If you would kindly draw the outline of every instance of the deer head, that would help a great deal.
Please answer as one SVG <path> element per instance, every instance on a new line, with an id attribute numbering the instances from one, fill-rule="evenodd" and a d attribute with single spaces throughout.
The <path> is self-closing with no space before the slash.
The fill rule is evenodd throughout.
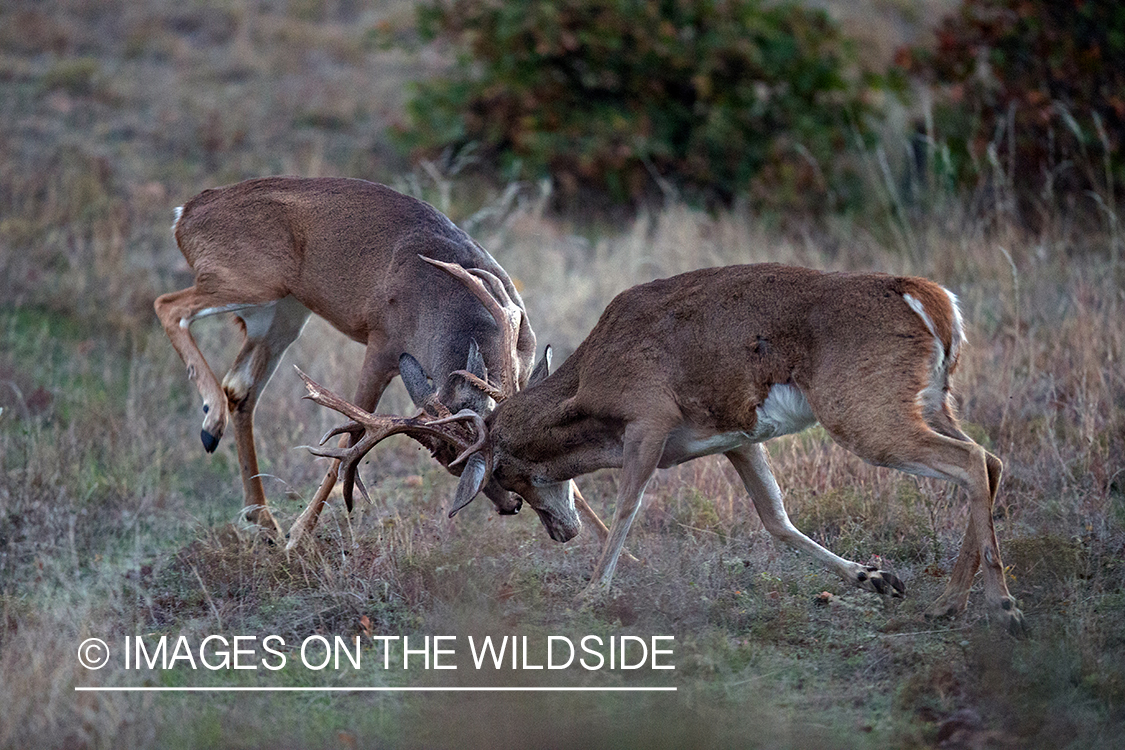
<path id="1" fill-rule="evenodd" d="M 527 390 L 499 401 L 496 409 L 477 427 L 482 431 L 466 459 L 467 468 L 460 476 L 459 484 L 452 504 L 451 515 L 467 505 L 482 491 L 489 496 L 497 490 L 521 498 L 535 510 L 551 538 L 556 541 L 565 542 L 577 535 L 581 527 L 576 507 L 575 488 L 569 477 L 550 478 L 541 474 L 533 462 L 525 459 L 521 449 L 510 444 L 506 438 L 518 435 L 518 431 L 491 431 L 489 426 L 497 412 L 517 400 L 525 405 L 529 402 L 519 396 Z M 543 357 L 535 367 L 528 383 L 528 389 L 546 379 L 550 372 L 551 348 L 547 347 Z M 518 405 L 514 412 L 520 413 Z"/>

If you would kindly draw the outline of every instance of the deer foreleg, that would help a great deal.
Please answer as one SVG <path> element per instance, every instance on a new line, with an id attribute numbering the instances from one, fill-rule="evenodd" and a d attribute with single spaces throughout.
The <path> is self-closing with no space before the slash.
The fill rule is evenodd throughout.
<path id="1" fill-rule="evenodd" d="M 299 335 L 310 314 L 308 310 L 288 296 L 275 303 L 241 309 L 236 314 L 244 321 L 247 338 L 230 369 L 224 377 L 222 385 L 233 425 L 248 520 L 272 532 L 280 533 L 280 528 L 269 512 L 257 460 L 253 427 L 254 413 L 260 396 L 270 379 L 285 351 Z"/>
<path id="2" fill-rule="evenodd" d="M 385 355 L 381 348 L 369 342 L 354 403 L 366 411 L 374 411 L 386 387 L 397 372 L 397 363 Z M 321 512 L 336 483 L 341 462 L 337 459 L 333 459 L 314 497 L 294 523 L 289 531 L 286 549 L 291 551 L 297 546 L 304 535 L 315 527 Z M 343 435 L 338 443 L 340 448 L 350 447 L 354 442 L 355 436 Z"/>
<path id="3" fill-rule="evenodd" d="M 626 429 L 623 451 L 622 477 L 614 517 L 598 563 L 590 582 L 582 597 L 587 598 L 601 594 L 608 590 L 629 529 L 641 506 L 644 492 L 656 469 L 663 452 L 667 433 L 662 431 L 657 438 L 650 432 L 646 433 L 634 424 Z"/>
<path id="4" fill-rule="evenodd" d="M 784 508 L 781 491 L 770 469 L 764 448 L 761 444 L 753 444 L 725 453 L 734 466 L 751 498 L 764 526 L 771 535 L 790 546 L 811 555 L 847 582 L 874 593 L 899 597 L 905 594 L 905 586 L 895 574 L 842 558 L 823 547 L 801 532 L 792 524 Z"/>

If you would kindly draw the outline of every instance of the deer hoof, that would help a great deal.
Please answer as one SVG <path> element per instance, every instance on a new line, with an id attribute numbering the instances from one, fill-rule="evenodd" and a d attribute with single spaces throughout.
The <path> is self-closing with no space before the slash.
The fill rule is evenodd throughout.
<path id="1" fill-rule="evenodd" d="M 926 610 L 925 615 L 926 619 L 940 619 L 950 617 L 954 617 L 960 614 L 966 609 L 966 605 L 955 602 L 948 602 L 940 599 Z"/>
<path id="2" fill-rule="evenodd" d="M 1001 602 L 1000 607 L 1000 617 L 1002 622 L 1006 621 L 1009 634 L 1017 638 L 1023 638 L 1029 636 L 1029 630 L 1022 613 L 1016 606 L 1013 599 L 1009 598 Z"/>
<path id="3" fill-rule="evenodd" d="M 276 539 L 280 539 L 286 536 L 280 526 L 269 511 L 265 506 L 253 506 L 246 511 L 246 520 L 250 523 L 255 525 L 264 533 L 271 543 Z"/>
<path id="4" fill-rule="evenodd" d="M 929 619 L 938 619 L 958 616 L 967 609 L 969 594 L 968 588 L 960 588 L 951 582 L 942 594 L 930 606 L 925 613 L 925 617 Z"/>
<path id="5" fill-rule="evenodd" d="M 229 413 L 224 400 L 209 399 L 205 398 L 202 409 L 204 416 L 201 433 L 201 440 L 207 453 L 214 453 L 225 431 L 229 417 Z"/>
<path id="6" fill-rule="evenodd" d="M 856 573 L 856 585 L 866 590 L 885 596 L 890 596 L 894 598 L 904 598 L 906 591 L 905 584 L 895 575 L 887 571 L 882 571 L 871 565 Z"/>
<path id="7" fill-rule="evenodd" d="M 216 449 L 219 443 L 221 435 L 219 437 L 212 434 L 205 429 L 201 430 L 201 439 L 204 448 L 207 453 L 213 453 Z"/>

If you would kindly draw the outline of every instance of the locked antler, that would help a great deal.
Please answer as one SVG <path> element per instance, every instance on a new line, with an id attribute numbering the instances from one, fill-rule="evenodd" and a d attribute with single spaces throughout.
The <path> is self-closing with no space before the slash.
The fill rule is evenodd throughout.
<path id="1" fill-rule="evenodd" d="M 321 446 L 337 435 L 350 434 L 352 446 L 346 448 L 306 447 L 315 455 L 340 460 L 339 476 L 343 483 L 343 494 L 348 507 L 352 506 L 353 489 L 357 483 L 365 499 L 370 500 L 357 470 L 360 460 L 381 441 L 394 434 L 405 434 L 430 447 L 427 437 L 448 443 L 457 451 L 457 456 L 448 466 L 454 467 L 473 456 L 482 456 L 486 473 L 491 474 L 491 452 L 487 447 L 487 431 L 483 417 L 467 408 L 455 414 L 435 418 L 424 413 L 414 417 L 407 417 L 369 413 L 315 382 L 302 371 L 296 368 L 308 391 L 304 398 L 334 410 L 349 418 L 348 422 L 329 431 L 320 441 Z"/>

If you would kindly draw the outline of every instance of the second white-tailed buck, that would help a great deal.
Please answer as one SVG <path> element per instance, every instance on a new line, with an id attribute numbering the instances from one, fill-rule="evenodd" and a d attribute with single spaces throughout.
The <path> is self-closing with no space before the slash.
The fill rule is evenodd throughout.
<path id="1" fill-rule="evenodd" d="M 309 316 L 314 312 L 351 339 L 367 346 L 354 402 L 368 412 L 375 409 L 385 388 L 400 370 L 419 406 L 439 416 L 466 411 L 486 416 L 498 398 L 510 395 L 528 383 L 536 340 L 515 285 L 489 253 L 432 206 L 381 185 L 357 179 L 272 177 L 251 180 L 200 193 L 178 210 L 173 235 L 196 278 L 193 287 L 158 297 L 154 306 L 161 323 L 203 399 L 202 445 L 214 452 L 229 423 L 233 424 L 248 518 L 264 527 L 276 530 L 260 480 L 253 430 L 253 415 L 260 396 L 287 347 L 297 338 Z M 220 384 L 188 331 L 193 320 L 219 313 L 233 313 L 243 322 L 244 345 Z M 314 523 L 337 478 L 335 462 L 315 497 L 290 531 L 290 548 Z M 484 489 L 501 513 L 516 513 L 522 502 L 493 482 Z M 444 441 L 422 440 L 447 467 L 456 456 Z M 356 468 L 352 463 L 342 471 L 349 510 Z M 510 390 L 502 393 L 489 384 L 486 362 Z"/>
<path id="2" fill-rule="evenodd" d="M 824 273 L 807 269 L 767 264 L 700 270 L 628 289 L 612 301 L 591 333 L 557 372 L 504 401 L 480 426 L 445 425 L 450 443 L 476 458 L 476 470 L 462 473 L 453 508 L 462 507 L 492 481 L 522 497 L 539 515 L 552 538 L 565 542 L 580 528 L 569 479 L 602 468 L 622 468 L 614 520 L 587 594 L 608 589 L 629 527 L 640 508 L 643 493 L 656 469 L 723 452 L 736 469 L 766 529 L 781 541 L 810 554 L 849 583 L 883 595 L 900 596 L 906 589 L 894 574 L 839 557 L 797 530 L 789 519 L 762 445 L 767 439 L 804 430 L 818 421 L 835 441 L 872 464 L 951 481 L 966 490 L 970 510 L 967 530 L 947 588 L 928 612 L 936 616 L 964 611 L 976 572 L 983 567 L 985 596 L 991 609 L 1013 633 L 1024 631 L 1023 616 L 1008 592 L 991 512 L 1003 464 L 961 432 L 951 406 L 949 382 L 965 337 L 955 295 L 925 279 L 874 274 Z M 312 397 L 322 404 L 343 409 L 311 384 Z"/>

